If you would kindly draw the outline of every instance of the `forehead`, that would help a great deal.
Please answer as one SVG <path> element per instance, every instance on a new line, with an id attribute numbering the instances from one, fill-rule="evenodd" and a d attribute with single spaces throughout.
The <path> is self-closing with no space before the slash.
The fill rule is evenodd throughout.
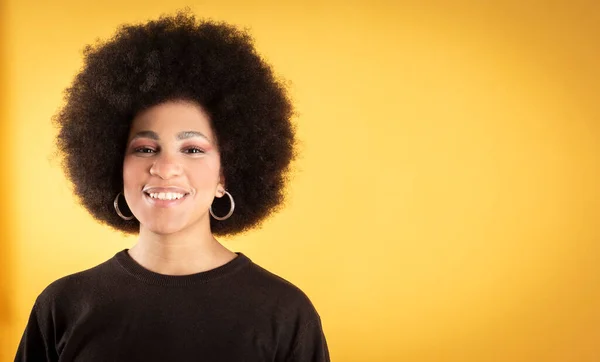
<path id="1" fill-rule="evenodd" d="M 201 106 L 195 103 L 187 101 L 169 101 L 151 107 L 141 112 L 133 119 L 130 132 L 130 136 L 141 131 L 152 131 L 161 135 L 167 136 L 177 134 L 183 131 L 197 131 L 202 133 L 212 140 L 214 139 L 210 120 L 208 115 Z"/>

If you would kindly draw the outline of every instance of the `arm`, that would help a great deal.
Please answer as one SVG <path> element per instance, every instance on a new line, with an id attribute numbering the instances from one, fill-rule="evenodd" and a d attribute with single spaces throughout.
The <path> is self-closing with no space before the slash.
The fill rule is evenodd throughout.
<path id="1" fill-rule="evenodd" d="M 291 356 L 288 360 L 288 362 L 330 362 L 330 359 L 327 342 L 323 332 L 320 320 L 316 319 L 308 322 L 300 332 Z"/>
<path id="2" fill-rule="evenodd" d="M 49 336 L 44 333 L 44 326 L 39 323 L 38 314 L 39 314 L 37 301 L 30 315 L 29 320 L 19 345 L 15 358 L 15 362 L 41 362 L 45 361 L 49 362 L 58 361 L 58 356 L 53 346 L 49 344 Z"/>

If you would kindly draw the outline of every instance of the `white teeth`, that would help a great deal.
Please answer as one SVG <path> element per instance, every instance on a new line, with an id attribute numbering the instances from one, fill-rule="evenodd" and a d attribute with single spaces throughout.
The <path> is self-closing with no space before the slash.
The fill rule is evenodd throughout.
<path id="1" fill-rule="evenodd" d="M 160 193 L 148 193 L 151 198 L 162 200 L 174 200 L 182 198 L 185 194 L 168 192 L 166 193 L 162 192 Z"/>

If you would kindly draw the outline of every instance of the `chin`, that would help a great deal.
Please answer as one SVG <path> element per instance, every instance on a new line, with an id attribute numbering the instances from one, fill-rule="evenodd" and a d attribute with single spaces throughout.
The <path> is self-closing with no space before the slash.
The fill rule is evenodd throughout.
<path id="1" fill-rule="evenodd" d="M 162 235 L 167 235 L 176 233 L 181 231 L 185 229 L 186 225 L 180 222 L 173 222 L 169 223 L 161 222 L 150 222 L 148 223 L 144 223 L 142 224 L 144 228 L 155 234 Z"/>

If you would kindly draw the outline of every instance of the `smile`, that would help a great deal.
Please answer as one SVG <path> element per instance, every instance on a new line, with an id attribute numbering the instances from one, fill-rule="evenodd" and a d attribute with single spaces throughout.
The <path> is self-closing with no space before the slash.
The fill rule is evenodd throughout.
<path id="1" fill-rule="evenodd" d="M 153 199 L 164 200 L 176 200 L 180 199 L 186 195 L 182 193 L 166 192 L 161 192 L 159 193 L 145 193 Z"/>
<path id="2" fill-rule="evenodd" d="M 163 208 L 167 207 L 167 208 L 176 206 L 180 204 L 186 200 L 188 194 L 174 193 L 144 193 L 145 198 L 150 205 L 157 207 Z"/>

